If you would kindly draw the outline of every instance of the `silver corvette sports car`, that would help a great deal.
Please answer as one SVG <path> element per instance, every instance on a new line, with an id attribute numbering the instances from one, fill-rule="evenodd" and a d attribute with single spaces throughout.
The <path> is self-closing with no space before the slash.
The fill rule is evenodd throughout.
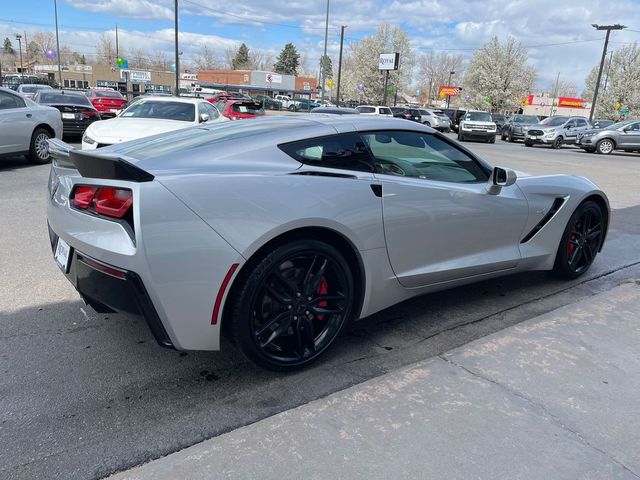
<path id="1" fill-rule="evenodd" d="M 248 358 L 267 368 L 285 370 L 307 365 L 327 350 L 348 322 L 361 319 L 410 297 L 484 279 L 527 270 L 552 270 L 569 280 L 586 272 L 603 246 L 610 215 L 607 196 L 586 178 L 561 175 L 534 177 L 490 165 L 445 136 L 421 124 L 398 119 L 314 114 L 303 116 L 275 116 L 253 121 L 209 124 L 91 151 L 74 150 L 58 140 L 51 140 L 53 162 L 49 185 L 48 222 L 54 259 L 87 304 L 99 312 L 120 311 L 143 316 L 160 345 L 183 350 L 218 350 L 223 329 Z"/>

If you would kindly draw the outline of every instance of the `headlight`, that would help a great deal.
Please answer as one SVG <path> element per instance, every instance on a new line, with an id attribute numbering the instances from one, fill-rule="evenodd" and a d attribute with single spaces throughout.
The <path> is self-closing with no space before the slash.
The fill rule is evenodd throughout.
<path id="1" fill-rule="evenodd" d="M 518 126 L 514 128 L 519 128 L 523 131 L 526 132 L 530 129 L 529 128 L 528 126 Z"/>
<path id="2" fill-rule="evenodd" d="M 547 129 L 543 130 L 545 134 L 550 134 L 555 132 L 555 129 Z"/>
<path id="3" fill-rule="evenodd" d="M 96 141 L 87 135 L 86 132 L 85 132 L 83 136 L 82 141 L 87 144 L 92 145 L 96 143 Z"/>

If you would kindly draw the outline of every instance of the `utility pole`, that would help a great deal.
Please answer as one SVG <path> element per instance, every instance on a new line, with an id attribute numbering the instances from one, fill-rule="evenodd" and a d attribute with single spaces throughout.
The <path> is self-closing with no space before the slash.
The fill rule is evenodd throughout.
<path id="1" fill-rule="evenodd" d="M 595 29 L 600 31 L 602 30 L 606 31 L 605 41 L 600 64 L 596 83 L 594 93 L 589 119 L 590 123 L 593 119 L 596 108 L 599 89 L 606 56 L 607 50 L 610 34 L 612 30 L 621 30 L 627 27 L 621 24 L 609 25 L 605 25 L 591 24 Z"/>
<path id="2" fill-rule="evenodd" d="M 609 52 L 609 59 L 605 81 L 603 89 L 604 90 L 606 91 L 608 83 L 609 78 L 610 70 L 612 59 L 613 51 Z"/>
<path id="3" fill-rule="evenodd" d="M 451 85 L 451 79 L 453 74 L 454 76 L 455 72 L 456 71 L 450 71 L 449 78 L 448 77 L 447 87 L 450 87 Z M 450 104 L 450 95 L 447 95 L 447 109 L 449 108 Z"/>
<path id="4" fill-rule="evenodd" d="M 58 0 L 54 0 L 55 23 L 56 31 L 56 37 L 57 59 L 59 79 L 59 85 L 61 88 L 63 84 L 61 64 L 60 51 L 59 37 L 58 24 L 57 1 Z"/>
<path id="5" fill-rule="evenodd" d="M 341 75 L 343 49 L 344 33 L 346 26 L 341 26 L 340 48 L 339 53 L 338 76 L 337 81 L 336 104 L 339 108 L 340 105 L 340 97 Z"/>
<path id="6" fill-rule="evenodd" d="M 326 62 L 327 52 L 328 30 L 329 10 L 329 6 L 330 0 L 327 0 L 326 14 L 325 31 L 324 48 L 324 52 L 323 57 L 321 63 L 321 101 L 323 101 L 325 95 L 326 73 Z"/>
<path id="7" fill-rule="evenodd" d="M 15 37 L 18 40 L 19 44 L 20 64 L 22 82 L 24 82 L 24 71 L 22 54 L 21 41 L 22 37 L 20 34 L 16 34 Z"/>
<path id="8" fill-rule="evenodd" d="M 179 88 L 180 69 L 179 68 L 179 56 L 178 33 L 178 0 L 175 0 L 175 28 L 174 26 L 175 32 L 175 95 L 178 96 L 180 95 Z"/>
<path id="9" fill-rule="evenodd" d="M 389 70 L 385 70 L 384 90 L 383 93 L 383 105 L 386 106 L 387 106 L 387 93 L 389 74 Z"/>
<path id="10" fill-rule="evenodd" d="M 116 23 L 115 30 L 115 41 L 116 57 L 116 61 L 117 63 L 117 58 L 119 58 L 119 47 L 118 30 L 118 26 Z"/>
<path id="11" fill-rule="evenodd" d="M 553 104 L 556 100 L 558 95 L 558 91 L 559 83 L 560 72 L 558 72 L 554 88 L 553 95 L 552 93 L 553 96 L 551 100 L 550 111 L 550 116 L 554 114 Z"/>

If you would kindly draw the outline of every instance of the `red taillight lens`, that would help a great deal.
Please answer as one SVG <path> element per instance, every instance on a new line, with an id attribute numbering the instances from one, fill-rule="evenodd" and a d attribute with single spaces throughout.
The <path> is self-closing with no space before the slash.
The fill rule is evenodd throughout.
<path id="1" fill-rule="evenodd" d="M 87 110 L 83 112 L 83 115 L 87 118 L 94 118 L 98 117 L 98 112 L 93 110 Z"/>
<path id="2" fill-rule="evenodd" d="M 104 187 L 100 189 L 95 197 L 95 209 L 98 214 L 100 214 L 116 218 L 122 218 L 128 211 L 131 207 L 133 200 L 131 190 L 118 189 L 109 187 Z"/>
<path id="3" fill-rule="evenodd" d="M 73 204 L 76 208 L 85 209 L 89 208 L 94 197 L 98 189 L 97 187 L 85 186 L 79 186 L 75 188 L 73 198 L 72 200 Z"/>
<path id="4" fill-rule="evenodd" d="M 133 201 L 132 190 L 107 187 L 85 186 L 81 185 L 74 189 L 72 197 L 72 202 L 75 207 L 80 209 L 93 211 L 98 214 L 116 218 L 123 218 L 131 208 Z"/>

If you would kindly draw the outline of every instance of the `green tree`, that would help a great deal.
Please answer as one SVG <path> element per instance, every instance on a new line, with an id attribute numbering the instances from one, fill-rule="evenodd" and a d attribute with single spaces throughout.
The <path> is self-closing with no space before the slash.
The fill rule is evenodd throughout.
<path id="1" fill-rule="evenodd" d="M 243 42 L 239 47 L 235 56 L 232 60 L 232 69 L 236 70 L 240 70 L 249 69 L 250 64 L 249 49 Z"/>
<path id="2" fill-rule="evenodd" d="M 291 75 L 297 75 L 297 71 L 300 63 L 300 55 L 297 51 L 296 47 L 291 43 L 286 44 L 276 60 L 274 67 L 276 73 Z"/>
<path id="3" fill-rule="evenodd" d="M 333 79 L 333 73 L 332 62 L 331 57 L 328 56 L 328 55 L 323 57 L 323 62 L 322 62 L 326 80 L 327 79 Z"/>
<path id="4" fill-rule="evenodd" d="M 6 54 L 12 55 L 16 53 L 9 38 L 7 36 L 4 40 L 3 51 Z"/>

